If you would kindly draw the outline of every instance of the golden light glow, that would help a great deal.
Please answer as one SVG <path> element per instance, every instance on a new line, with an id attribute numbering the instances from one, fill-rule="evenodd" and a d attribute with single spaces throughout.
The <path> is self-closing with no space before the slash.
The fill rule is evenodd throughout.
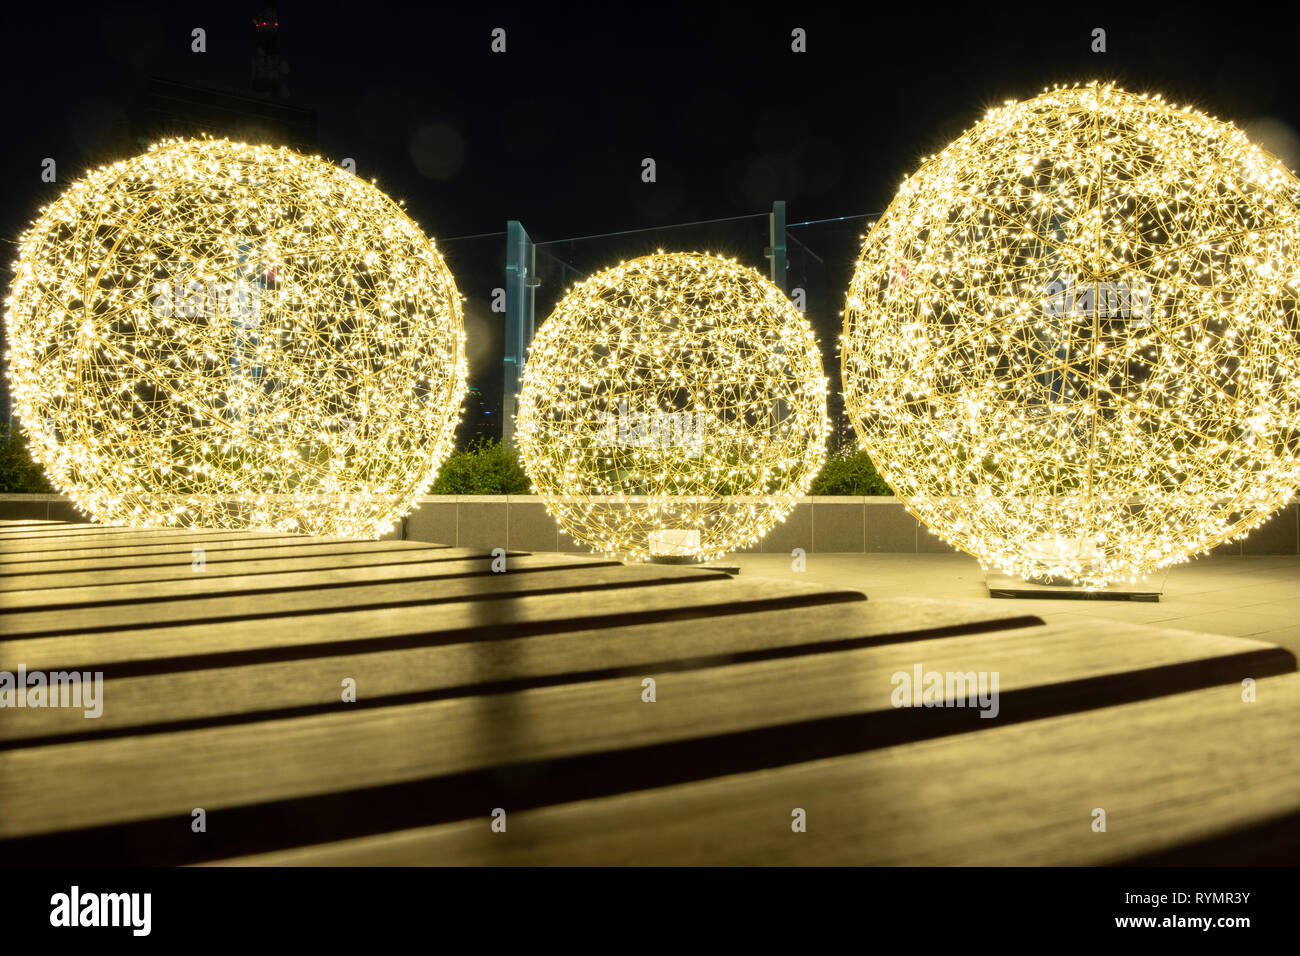
<path id="1" fill-rule="evenodd" d="M 825 458 L 827 385 L 812 328 L 781 290 L 753 270 L 712 254 L 661 253 L 618 264 L 572 288 L 537 333 L 524 371 L 517 434 L 524 465 L 535 489 L 565 532 L 596 550 L 638 560 L 660 553 L 709 559 L 758 540 L 786 515 L 820 470 Z"/>
<path id="2" fill-rule="evenodd" d="M 1036 579 L 1066 578 L 1092 588 L 1134 579 L 1250 531 L 1289 500 L 1300 480 L 1297 428 L 1300 424 L 1300 185 L 1292 174 L 1233 127 L 1189 109 L 1095 84 L 1055 90 L 996 110 L 909 177 L 865 241 L 848 296 L 841 355 L 847 405 L 859 435 L 883 476 L 916 516 L 941 537 L 996 569 Z"/>
<path id="3" fill-rule="evenodd" d="M 154 145 L 143 155 L 92 171 L 46 208 L 22 238 L 6 315 L 12 395 L 34 456 L 56 486 L 99 522 L 266 529 L 364 537 L 379 536 L 412 507 L 450 450 L 467 378 L 461 300 L 443 258 L 415 224 L 376 187 L 325 161 L 283 149 L 214 140 L 174 140 Z"/>

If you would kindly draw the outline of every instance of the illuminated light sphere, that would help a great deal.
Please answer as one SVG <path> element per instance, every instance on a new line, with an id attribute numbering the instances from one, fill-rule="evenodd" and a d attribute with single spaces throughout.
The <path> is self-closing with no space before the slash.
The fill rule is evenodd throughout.
<path id="1" fill-rule="evenodd" d="M 571 288 L 535 336 L 523 374 L 517 437 L 526 472 L 564 532 L 595 550 L 636 560 L 659 556 L 706 560 L 756 541 L 785 517 L 823 466 L 827 433 L 826 384 L 818 345 L 808 321 L 773 283 L 733 260 L 703 253 L 659 253 L 619 264 Z"/>
<path id="2" fill-rule="evenodd" d="M 1300 479 L 1296 426 L 1300 425 L 1300 315 L 1300 185 L 1289 171 L 1233 127 L 1190 109 L 1096 84 L 1055 90 L 999 108 L 908 177 L 864 244 L 848 296 L 841 356 L 847 406 L 864 447 L 908 509 L 942 538 L 979 558 L 985 567 L 1038 580 L 1068 580 L 1092 589 L 1138 578 L 1250 531 L 1289 500 Z"/>
<path id="3" fill-rule="evenodd" d="M 12 396 L 33 453 L 52 482 L 97 521 L 131 525 L 261 529 L 365 537 L 379 536 L 413 506 L 450 450 L 465 387 L 466 367 L 461 298 L 440 253 L 416 225 L 378 188 L 321 159 L 284 149 L 214 140 L 175 140 L 158 143 L 140 156 L 97 169 L 69 187 L 22 236 L 6 316 Z"/>

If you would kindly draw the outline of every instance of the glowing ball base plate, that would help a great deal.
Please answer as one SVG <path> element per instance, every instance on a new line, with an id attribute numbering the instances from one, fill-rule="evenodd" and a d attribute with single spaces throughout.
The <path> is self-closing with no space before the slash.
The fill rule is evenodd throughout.
<path id="1" fill-rule="evenodd" d="M 1164 576 L 1158 576 L 1131 584 L 1117 583 L 1098 589 L 1090 589 L 1063 581 L 1051 583 L 1032 582 L 1018 576 L 989 571 L 985 573 L 985 582 L 990 598 L 1016 598 L 1133 601 L 1158 602 L 1164 590 Z"/>

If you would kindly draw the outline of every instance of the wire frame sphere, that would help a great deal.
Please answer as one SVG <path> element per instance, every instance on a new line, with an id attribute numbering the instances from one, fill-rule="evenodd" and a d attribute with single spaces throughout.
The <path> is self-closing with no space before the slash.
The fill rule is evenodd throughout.
<path id="1" fill-rule="evenodd" d="M 443 259 L 420 229 L 380 189 L 321 159 L 283 149 L 211 139 L 160 142 L 140 156 L 95 170 L 66 190 L 22 236 L 6 316 L 12 396 L 33 452 L 54 485 L 97 521 L 132 525 L 267 529 L 362 537 L 378 537 L 411 508 L 449 452 L 465 388 L 466 368 L 461 299 Z"/>
<path id="2" fill-rule="evenodd" d="M 1194 110 L 1098 84 L 1056 90 L 994 111 L 909 177 L 865 241 L 849 291 L 841 353 L 847 410 L 878 469 L 910 510 L 940 537 L 979 558 L 985 567 L 1040 580 L 1065 579 L 1092 588 L 1135 579 L 1250 531 L 1290 499 L 1299 481 L 1300 357 L 1297 291 L 1300 286 L 1300 185 L 1290 172 L 1233 128 Z"/>
<path id="3" fill-rule="evenodd" d="M 707 254 L 659 252 L 606 270 L 571 288 L 535 337 L 523 375 L 516 437 L 530 481 L 564 531 L 595 550 L 635 560 L 656 556 L 706 560 L 758 540 L 787 515 L 823 466 L 827 434 L 826 385 L 819 348 L 809 324 L 777 286 L 733 260 Z"/>

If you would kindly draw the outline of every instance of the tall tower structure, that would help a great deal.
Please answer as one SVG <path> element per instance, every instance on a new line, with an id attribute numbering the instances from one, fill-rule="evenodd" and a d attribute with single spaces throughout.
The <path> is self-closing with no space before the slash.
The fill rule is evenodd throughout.
<path id="1" fill-rule="evenodd" d="M 252 89 L 257 95 L 280 101 L 288 100 L 288 89 L 284 79 L 288 72 L 288 64 L 278 54 L 278 14 L 275 7 L 267 6 L 254 18 L 254 46 L 251 69 Z"/>

